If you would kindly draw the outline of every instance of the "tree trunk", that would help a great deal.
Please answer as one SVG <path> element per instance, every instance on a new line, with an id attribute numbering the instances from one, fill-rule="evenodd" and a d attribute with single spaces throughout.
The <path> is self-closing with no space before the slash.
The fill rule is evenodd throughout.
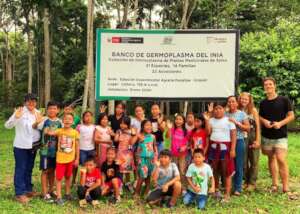
<path id="1" fill-rule="evenodd" d="M 184 0 L 183 3 L 183 11 L 180 27 L 180 29 L 186 29 L 187 27 L 187 16 L 189 5 L 189 0 Z"/>
<path id="2" fill-rule="evenodd" d="M 28 89 L 28 93 L 32 93 L 32 77 L 33 73 L 32 64 L 32 39 L 30 30 L 28 29 L 27 35 L 28 37 L 27 46 L 28 44 Z"/>
<path id="3" fill-rule="evenodd" d="M 5 66 L 5 70 L 6 72 L 5 79 L 8 84 L 9 88 L 11 86 L 12 80 L 12 63 L 10 50 L 10 46 L 8 32 L 5 32 L 6 36 L 5 34 L 6 42 L 6 49 Z"/>
<path id="4" fill-rule="evenodd" d="M 126 0 L 123 11 L 123 16 L 121 26 L 122 29 L 125 29 L 127 26 L 128 12 L 129 10 L 130 0 Z"/>
<path id="5" fill-rule="evenodd" d="M 118 24 L 122 23 L 121 22 L 121 17 L 120 12 L 121 14 L 120 9 L 121 11 L 120 6 L 120 1 L 118 0 L 116 0 L 117 15 L 118 19 Z"/>
<path id="6" fill-rule="evenodd" d="M 45 107 L 50 100 L 51 92 L 51 82 L 50 63 L 50 43 L 49 24 L 49 10 L 48 8 L 44 8 L 44 56 L 45 82 Z"/>
<path id="7" fill-rule="evenodd" d="M 95 94 L 94 75 L 94 71 L 93 50 L 93 18 L 94 0 L 89 0 L 88 2 L 87 25 L 87 64 L 86 77 L 84 91 L 82 109 L 82 111 L 85 111 L 88 106 L 90 110 L 94 113 L 95 113 Z"/>
<path id="8" fill-rule="evenodd" d="M 186 20 L 186 29 L 188 26 L 188 24 L 191 16 L 196 7 L 197 3 L 197 1 L 195 0 L 193 0 L 193 2 L 187 15 Z"/>
<path id="9" fill-rule="evenodd" d="M 95 115 L 95 104 L 96 106 L 95 99 L 95 82 L 94 63 L 94 46 L 93 48 L 94 40 L 94 32 L 93 28 L 94 20 L 94 0 L 91 0 L 91 4 L 89 13 L 89 22 L 88 26 L 90 27 L 88 31 L 89 33 L 89 46 L 88 59 L 87 66 L 90 73 L 89 78 L 90 76 L 89 85 L 89 108 Z"/>
<path id="10" fill-rule="evenodd" d="M 138 0 L 134 0 L 134 13 L 132 21 L 132 25 L 133 29 L 136 29 L 136 21 L 138 14 L 138 5 L 139 1 Z"/>

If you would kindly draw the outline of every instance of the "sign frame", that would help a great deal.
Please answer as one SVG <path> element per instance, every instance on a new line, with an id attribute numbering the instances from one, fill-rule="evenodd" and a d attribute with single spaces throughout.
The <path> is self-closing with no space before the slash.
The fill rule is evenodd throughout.
<path id="1" fill-rule="evenodd" d="M 172 97 L 137 97 L 115 96 L 100 96 L 100 87 L 101 81 L 100 77 L 101 69 L 101 37 L 102 33 L 132 34 L 235 34 L 235 74 L 234 85 L 235 93 L 232 95 L 237 95 L 238 90 L 239 78 L 239 57 L 240 31 L 237 29 L 196 29 L 182 30 L 178 29 L 148 30 L 139 30 L 117 29 L 106 29 L 96 28 L 96 54 L 95 77 L 95 97 L 96 101 L 115 100 L 155 100 L 178 101 L 186 100 L 197 101 L 206 101 L 223 100 L 227 98 L 221 97 L 180 97 L 176 98 Z"/>

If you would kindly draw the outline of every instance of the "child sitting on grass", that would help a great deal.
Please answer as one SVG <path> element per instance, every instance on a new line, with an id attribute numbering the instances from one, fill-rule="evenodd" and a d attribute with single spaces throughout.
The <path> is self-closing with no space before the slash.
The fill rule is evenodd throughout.
<path id="1" fill-rule="evenodd" d="M 188 189 L 186 194 L 184 195 L 183 202 L 186 205 L 190 204 L 196 201 L 198 209 L 204 209 L 207 201 L 207 196 L 208 192 L 213 193 L 215 190 L 215 184 L 213 175 L 211 167 L 208 164 L 204 163 L 205 158 L 204 153 L 202 149 L 195 149 L 193 155 L 193 163 L 189 165 L 186 175 L 188 183 Z M 209 191 L 208 190 L 208 185 L 209 179 L 211 183 L 211 187 Z"/>
<path id="2" fill-rule="evenodd" d="M 171 200 L 167 203 L 167 207 L 171 207 L 170 208 L 175 206 L 177 200 L 181 193 L 181 187 L 180 176 L 179 171 L 176 165 L 176 164 L 171 162 L 172 156 L 170 151 L 168 150 L 162 150 L 160 153 L 159 158 L 159 162 L 157 162 L 157 165 L 154 171 L 152 176 L 155 188 L 154 190 L 150 192 L 149 196 L 147 198 L 147 202 L 151 205 L 158 203 L 163 201 L 165 196 L 171 196 Z"/>
<path id="3" fill-rule="evenodd" d="M 120 202 L 121 200 L 120 194 L 122 187 L 122 176 L 119 170 L 119 165 L 117 165 L 115 160 L 116 158 L 116 152 L 115 148 L 111 147 L 107 149 L 106 156 L 106 161 L 104 162 L 103 163 L 101 167 L 102 177 L 103 182 L 102 183 L 102 196 L 104 196 L 108 195 L 113 192 L 113 196 L 110 200 L 110 202 L 114 204 Z"/>
<path id="4" fill-rule="evenodd" d="M 86 203 L 90 203 L 94 206 L 95 206 L 99 204 L 98 200 L 101 195 L 101 175 L 100 171 L 97 167 L 96 169 L 96 164 L 93 156 L 89 156 L 85 159 L 84 166 L 80 171 L 80 184 L 78 187 L 77 193 L 78 195 L 80 207 L 84 207 L 88 204 Z"/>

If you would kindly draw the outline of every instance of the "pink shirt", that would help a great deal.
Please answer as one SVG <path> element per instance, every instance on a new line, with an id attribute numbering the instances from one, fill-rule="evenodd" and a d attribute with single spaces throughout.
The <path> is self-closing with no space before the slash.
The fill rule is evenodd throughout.
<path id="1" fill-rule="evenodd" d="M 180 156 L 184 156 L 187 155 L 187 149 L 189 136 L 190 132 L 188 130 L 185 137 L 184 135 L 184 131 L 182 129 L 178 129 L 172 128 L 171 131 L 171 151 L 172 155 L 176 157 Z M 180 152 L 180 148 L 184 149 L 184 151 Z"/>

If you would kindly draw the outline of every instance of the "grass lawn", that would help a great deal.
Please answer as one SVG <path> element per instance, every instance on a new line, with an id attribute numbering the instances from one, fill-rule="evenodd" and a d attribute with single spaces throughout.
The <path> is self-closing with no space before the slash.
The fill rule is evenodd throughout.
<path id="1" fill-rule="evenodd" d="M 105 200 L 101 200 L 99 208 L 95 209 L 91 207 L 84 209 L 79 208 L 77 201 L 67 203 L 62 207 L 52 204 L 45 203 L 39 198 L 34 199 L 27 205 L 21 205 L 13 200 L 14 198 L 13 177 L 14 161 L 12 148 L 12 142 L 14 134 L 14 130 L 5 130 L 1 121 L 0 134 L 0 213 L 59 213 L 97 213 L 101 214 L 108 213 L 170 213 L 171 211 L 165 208 L 156 208 L 152 209 L 142 201 L 138 202 L 134 201 L 131 196 L 125 194 L 122 199 L 121 203 L 117 205 L 109 205 Z M 300 200 L 292 201 L 288 200 L 285 195 L 278 193 L 274 194 L 268 193 L 267 189 L 271 183 L 267 168 L 266 158 L 261 155 L 260 163 L 260 167 L 258 183 L 258 190 L 253 193 L 246 193 L 239 197 L 232 197 L 230 203 L 226 204 L 221 204 L 210 198 L 207 205 L 206 213 L 300 213 Z M 300 193 L 300 134 L 289 134 L 289 153 L 288 157 L 290 172 L 291 189 Z M 34 185 L 36 190 L 40 192 L 40 172 L 38 168 L 39 164 L 39 158 L 37 155 L 33 176 Z M 182 213 L 195 213 L 200 212 L 192 207 L 186 207 L 179 201 L 178 206 L 171 212 Z"/>

